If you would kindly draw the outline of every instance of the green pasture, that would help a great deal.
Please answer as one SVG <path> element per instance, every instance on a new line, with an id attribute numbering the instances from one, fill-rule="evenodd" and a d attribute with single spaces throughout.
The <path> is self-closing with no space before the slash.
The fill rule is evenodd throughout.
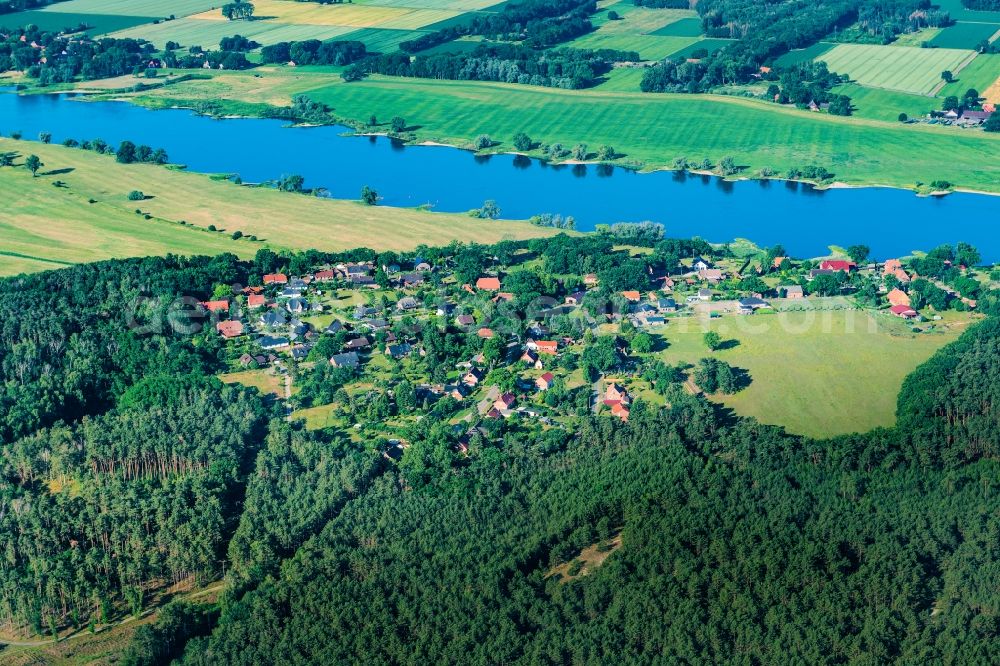
<path id="1" fill-rule="evenodd" d="M 794 50 L 784 54 L 775 60 L 776 64 L 783 67 L 791 66 L 812 60 L 825 59 L 821 57 L 834 47 L 834 44 L 823 42 L 818 42 L 806 48 Z"/>
<path id="2" fill-rule="evenodd" d="M 697 38 L 681 37 L 667 37 L 651 35 L 634 34 L 606 34 L 599 30 L 583 36 L 570 43 L 571 47 L 590 49 L 614 49 L 638 52 L 642 60 L 660 60 L 689 46 L 695 42 Z"/>
<path id="3" fill-rule="evenodd" d="M 953 20 L 967 22 L 976 22 L 995 23 L 1000 24 L 1000 11 L 978 11 L 967 9 L 962 2 L 962 0 L 936 0 L 933 4 L 937 5 L 943 10 L 947 11 Z"/>
<path id="4" fill-rule="evenodd" d="M 846 95 L 851 98 L 855 116 L 888 122 L 897 121 L 900 113 L 906 113 L 909 118 L 917 118 L 925 115 L 931 111 L 941 108 L 939 100 L 921 95 L 890 90 L 865 87 L 854 83 L 837 86 L 832 92 Z"/>
<path id="5" fill-rule="evenodd" d="M 58 2 L 47 7 L 44 11 L 55 12 L 149 17 L 148 16 L 164 17 L 172 15 L 181 17 L 219 7 L 223 4 L 218 0 L 69 0 L 65 2 Z"/>
<path id="6" fill-rule="evenodd" d="M 682 18 L 666 25 L 649 34 L 661 36 L 696 37 L 702 35 L 702 31 L 701 20 L 697 18 Z"/>
<path id="7" fill-rule="evenodd" d="M 985 23 L 959 22 L 945 28 L 929 42 L 937 48 L 975 49 L 981 42 L 991 40 L 1000 30 L 1000 24 Z"/>
<path id="8" fill-rule="evenodd" d="M 675 52 L 670 54 L 670 57 L 674 59 L 685 59 L 691 57 L 693 53 L 703 49 L 712 53 L 728 46 L 733 40 L 713 38 L 706 38 L 697 41 L 686 46 Z"/>
<path id="9" fill-rule="evenodd" d="M 158 24 L 144 24 L 113 33 L 113 37 L 145 39 L 162 49 L 167 41 L 174 41 L 186 46 L 199 45 L 207 48 L 217 46 L 222 38 L 238 34 L 255 40 L 265 45 L 283 41 L 293 41 L 309 39 L 317 39 L 324 40 L 336 38 L 354 31 L 352 27 L 321 25 L 301 25 L 281 23 L 264 20 L 260 21 L 240 22 L 220 21 L 191 18 L 182 18 L 170 21 L 164 21 Z"/>
<path id="10" fill-rule="evenodd" d="M 18 28 L 29 25 L 34 25 L 43 30 L 52 32 L 68 30 L 74 30 L 81 24 L 91 26 L 86 32 L 91 35 L 99 35 L 129 28 L 156 20 L 155 17 L 117 15 L 113 14 L 90 14 L 33 10 L 10 14 L 0 15 L 0 26 L 8 28 Z"/>
<path id="11" fill-rule="evenodd" d="M 894 424 L 897 397 L 904 378 L 942 346 L 956 339 L 969 321 L 960 319 L 934 332 L 916 334 L 886 314 L 849 310 L 764 314 L 742 317 L 672 319 L 659 334 L 669 346 L 656 355 L 668 364 L 694 363 L 710 355 L 749 372 L 753 383 L 736 395 L 712 397 L 740 415 L 754 417 L 765 423 L 785 426 L 790 432 L 819 437 L 862 431 Z M 701 339 L 708 329 L 719 332 L 725 340 L 736 340 L 734 347 L 710 353 Z"/>

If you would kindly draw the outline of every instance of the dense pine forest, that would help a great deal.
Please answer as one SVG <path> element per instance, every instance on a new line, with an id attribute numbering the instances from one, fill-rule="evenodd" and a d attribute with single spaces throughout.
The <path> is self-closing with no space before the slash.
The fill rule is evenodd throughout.
<path id="1" fill-rule="evenodd" d="M 135 635 L 125 663 L 246 664 L 279 663 L 524 664 L 679 663 L 993 663 L 1000 652 L 998 572 L 1000 413 L 1000 322 L 989 316 L 908 377 L 899 396 L 897 427 L 818 442 L 731 413 L 666 381 L 658 388 L 669 404 L 661 408 L 636 399 L 627 422 L 572 409 L 572 427 L 551 427 L 537 420 L 497 419 L 462 442 L 445 409 L 430 409 L 408 427 L 400 456 L 384 441 L 358 443 L 336 428 L 309 431 L 253 389 L 221 383 L 225 346 L 197 306 L 225 285 L 259 284 L 262 273 L 311 271 L 331 262 L 376 256 L 361 250 L 343 255 L 259 253 L 257 260 L 170 257 L 107 262 L 0 281 L 0 544 L 0 619 L 9 633 L 40 634 L 109 622 L 147 609 L 153 591 L 182 581 L 226 583 L 218 614 L 175 602 Z M 491 262 L 536 249 L 549 272 L 596 272 L 613 288 L 629 289 L 665 252 L 703 251 L 704 243 L 671 241 L 657 245 L 657 260 L 613 252 L 610 239 L 560 237 L 554 241 L 424 249 L 422 259 L 451 267 L 459 280 L 474 279 Z M 428 370 L 492 343 L 428 328 L 423 334 Z M 554 287 L 523 271 L 509 283 L 516 299 Z M 399 385 L 391 406 L 382 393 L 357 410 L 405 409 Z M 607 557 L 584 576 L 571 563 L 584 555 Z M 996 298 L 984 293 L 979 307 L 995 316 Z"/>

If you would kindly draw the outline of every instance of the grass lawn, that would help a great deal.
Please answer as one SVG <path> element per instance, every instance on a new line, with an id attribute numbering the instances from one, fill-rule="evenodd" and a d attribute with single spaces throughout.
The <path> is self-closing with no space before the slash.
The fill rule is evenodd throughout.
<path id="1" fill-rule="evenodd" d="M 248 258 L 262 247 L 335 250 L 366 246 L 378 249 L 408 249 L 420 244 L 443 245 L 454 239 L 490 243 L 506 238 L 552 235 L 554 231 L 519 222 L 483 222 L 469 217 L 386 207 L 366 207 L 359 203 L 283 193 L 272 189 L 242 187 L 202 175 L 151 165 L 120 165 L 111 157 L 77 149 L 0 138 L 0 151 L 18 153 L 15 164 L 22 165 L 25 154 L 36 153 L 46 165 L 35 179 L 22 167 L 0 169 L 0 196 L 6 205 L 0 221 L 0 275 L 60 267 L 59 262 L 87 262 L 116 257 L 160 255 L 170 252 L 189 255 L 229 252 Z M 262 242 L 230 239 L 229 234 L 238 229 L 247 235 L 257 235 Z M 152 198 L 138 202 L 126 200 L 130 190 L 140 190 Z M 138 208 L 153 217 L 148 221 L 133 211 Z M 210 223 L 225 232 L 207 232 Z M 57 179 L 65 186 L 53 186 Z"/>
<path id="2" fill-rule="evenodd" d="M 752 416 L 765 423 L 785 426 L 790 432 L 819 437 L 862 431 L 894 424 L 897 395 L 905 377 L 944 345 L 954 340 L 968 326 L 968 318 L 954 317 L 935 332 L 912 334 L 904 324 L 886 315 L 851 310 L 762 314 L 747 318 L 732 316 L 713 319 L 673 319 L 660 333 L 669 343 L 669 347 L 657 355 L 668 363 L 694 363 L 710 354 L 701 340 L 706 330 L 717 330 L 725 340 L 738 339 L 739 345 L 713 353 L 717 358 L 751 373 L 752 385 L 734 396 L 717 396 L 717 400 L 740 415 Z"/>
<path id="3" fill-rule="evenodd" d="M 283 377 L 265 369 L 257 369 L 228 373 L 218 376 L 220 380 L 227 384 L 236 383 L 258 389 L 262 395 L 272 395 L 276 397 L 283 397 L 284 392 Z"/>
<path id="4" fill-rule="evenodd" d="M 822 59 L 827 63 L 831 71 L 849 75 L 855 81 L 863 85 L 928 95 L 932 95 L 942 86 L 941 73 L 947 69 L 958 74 L 977 54 L 972 50 L 936 48 L 930 49 L 873 45 L 841 44 L 822 55 Z"/>

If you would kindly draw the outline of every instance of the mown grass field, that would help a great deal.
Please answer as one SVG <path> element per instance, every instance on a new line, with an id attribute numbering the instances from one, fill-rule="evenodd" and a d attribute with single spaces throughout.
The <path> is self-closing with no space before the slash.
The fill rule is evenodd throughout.
<path id="1" fill-rule="evenodd" d="M 726 317 L 709 320 L 672 320 L 661 334 L 670 346 L 657 356 L 669 364 L 694 363 L 710 354 L 750 373 L 752 382 L 748 388 L 732 396 L 713 397 L 742 416 L 752 416 L 765 423 L 784 426 L 791 432 L 818 437 L 865 431 L 894 424 L 896 401 L 903 379 L 941 347 L 955 339 L 968 326 L 968 319 L 958 319 L 938 332 L 915 334 L 886 315 L 849 310 L 755 315 L 747 318 Z M 718 331 L 725 340 L 737 340 L 739 345 L 709 354 L 701 338 L 708 329 Z"/>
<path id="2" fill-rule="evenodd" d="M 28 153 L 38 154 L 46 165 L 35 179 L 22 167 L 0 169 L 0 196 L 6 205 L 0 220 L 0 275 L 57 268 L 63 265 L 119 257 L 176 254 L 215 254 L 228 251 L 249 258 L 261 247 L 335 250 L 366 246 L 378 249 L 406 249 L 422 244 L 444 245 L 452 240 L 492 242 L 507 238 L 549 235 L 554 232 L 521 222 L 481 221 L 465 216 L 383 207 L 367 207 L 352 201 L 327 200 L 273 190 L 242 187 L 198 174 L 181 172 L 153 165 L 119 165 L 113 158 L 75 149 L 0 138 L 0 151 L 18 153 L 17 166 Z M 137 202 L 126 199 L 130 190 L 140 190 L 152 198 Z M 235 230 L 260 237 L 261 242 L 229 238 Z M 209 232 L 208 225 L 214 225 L 221 231 Z M 65 186 L 52 185 L 58 179 Z"/>
<path id="3" fill-rule="evenodd" d="M 941 73 L 949 69 L 958 75 L 964 66 L 970 63 L 977 56 L 974 51 L 958 49 L 926 49 L 911 47 L 897 47 L 874 45 L 840 44 L 822 55 L 821 59 L 826 62 L 832 71 L 850 75 L 853 80 L 863 85 L 928 95 L 933 94 L 942 84 Z"/>

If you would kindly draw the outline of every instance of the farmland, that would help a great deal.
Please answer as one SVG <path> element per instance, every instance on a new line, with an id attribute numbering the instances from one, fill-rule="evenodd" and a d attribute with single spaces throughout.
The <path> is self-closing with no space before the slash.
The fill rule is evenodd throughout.
<path id="1" fill-rule="evenodd" d="M 499 143 L 494 150 L 508 151 L 514 134 L 522 130 L 540 142 L 611 144 L 629 160 L 648 168 L 668 166 L 680 154 L 690 157 L 735 155 L 752 169 L 767 165 L 779 169 L 810 163 L 830 164 L 838 179 L 848 183 L 879 183 L 911 188 L 917 180 L 928 182 L 940 178 L 943 163 L 960 175 L 961 186 L 995 192 L 1000 181 L 1000 168 L 992 157 L 1000 144 L 1000 137 L 930 126 L 901 126 L 891 111 L 892 100 L 879 96 L 881 107 L 874 120 L 864 116 L 840 118 L 738 97 L 702 95 L 649 95 L 635 92 L 641 70 L 612 70 L 608 82 L 592 90 L 572 91 L 484 82 L 460 82 L 375 76 L 357 83 L 330 82 L 325 70 L 310 68 L 270 68 L 258 71 L 259 78 L 247 72 L 216 74 L 208 81 L 194 81 L 126 96 L 141 104 L 156 107 L 199 104 L 204 100 L 224 100 L 221 110 L 226 113 L 252 113 L 254 103 L 286 104 L 293 95 L 305 94 L 334 108 L 339 117 L 362 122 L 375 110 L 381 118 L 400 115 L 420 126 L 415 138 L 467 146 L 478 134 L 487 133 Z M 915 108 L 914 97 L 907 98 L 907 109 Z M 920 107 L 933 107 L 931 97 Z M 710 117 L 718 123 L 709 125 L 703 120 Z"/>
<path id="2" fill-rule="evenodd" d="M 974 48 L 983 41 L 990 41 L 1000 30 L 1000 24 L 967 22 L 969 23 L 957 23 L 944 29 L 929 42 L 936 48 L 949 48 L 970 49 Z"/>
<path id="3" fill-rule="evenodd" d="M 0 224 L 0 275 L 57 268 L 65 264 L 98 260 L 113 257 L 175 254 L 214 254 L 228 251 L 249 258 L 261 247 L 334 250 L 366 245 L 376 248 L 405 249 L 424 243 L 445 243 L 453 239 L 468 241 L 544 235 L 551 232 L 519 222 L 480 222 L 466 216 L 430 213 L 415 210 L 363 206 L 355 202 L 321 199 L 264 189 L 241 187 L 200 175 L 149 165 L 119 165 L 112 158 L 81 150 L 1 139 L 0 152 L 37 153 L 46 165 L 36 178 L 22 168 L 0 170 L 0 194 L 5 202 L 5 214 Z M 237 230 L 262 238 L 260 242 L 230 239 L 230 233 Z M 141 189 L 149 198 L 142 202 L 128 201 L 126 193 Z M 208 231 L 209 224 L 218 227 L 218 232 Z"/>
<path id="4" fill-rule="evenodd" d="M 910 47 L 889 47 L 869 45 L 840 44 L 822 55 L 822 60 L 826 62 L 832 71 L 850 75 L 852 79 L 863 85 L 928 95 L 932 95 L 942 85 L 941 72 L 949 69 L 957 74 L 976 57 L 976 52 L 960 49 L 925 49 Z"/>
<path id="5" fill-rule="evenodd" d="M 892 425 L 895 421 L 896 399 L 904 377 L 944 345 L 954 340 L 969 322 L 960 318 L 932 333 L 914 334 L 885 315 L 844 311 L 790 312 L 755 317 L 753 322 L 733 317 L 699 321 L 677 320 L 661 333 L 670 345 L 658 355 L 668 364 L 695 363 L 706 354 L 702 338 L 705 331 L 712 330 L 739 343 L 716 354 L 720 360 L 749 371 L 753 381 L 743 392 L 715 398 L 741 416 L 752 416 L 765 423 L 782 425 L 792 432 L 814 436 L 828 436 Z M 785 390 L 789 385 L 797 388 L 792 392 Z"/>
<path id="6" fill-rule="evenodd" d="M 644 60 L 657 60 L 669 56 L 695 43 L 701 34 L 700 20 L 693 18 L 694 13 L 688 10 L 650 9 L 622 3 L 609 6 L 608 11 L 616 11 L 621 17 L 616 20 L 608 20 L 606 12 L 598 14 L 594 22 L 598 29 L 575 40 L 569 44 L 577 48 L 630 50 L 638 52 Z M 676 25 L 681 28 L 668 31 Z"/>

